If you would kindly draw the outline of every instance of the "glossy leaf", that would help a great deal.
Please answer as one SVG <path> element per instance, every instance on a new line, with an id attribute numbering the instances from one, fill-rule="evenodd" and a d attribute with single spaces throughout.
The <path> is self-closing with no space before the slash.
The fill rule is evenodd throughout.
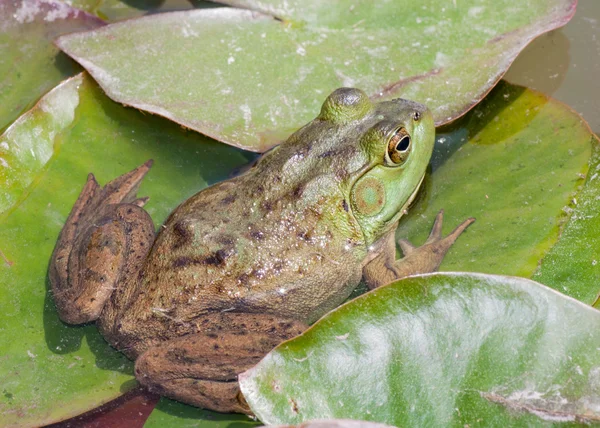
<path id="1" fill-rule="evenodd" d="M 240 151 L 209 140 L 195 133 L 189 133 L 164 119 L 148 116 L 110 101 L 88 76 L 78 75 L 58 87 L 49 97 L 55 96 L 58 101 L 49 103 L 54 107 L 46 110 L 44 99 L 10 130 L 25 135 L 35 135 L 39 144 L 51 151 L 46 164 L 37 171 L 17 204 L 0 216 L 0 407 L 0 419 L 4 425 L 38 426 L 81 413 L 113 398 L 135 385 L 132 374 L 132 363 L 106 343 L 93 324 L 82 326 L 67 326 L 58 319 L 54 305 L 47 291 L 47 265 L 59 232 L 89 172 L 93 171 L 101 184 L 132 169 L 151 157 L 155 162 L 139 193 L 151 197 L 146 207 L 158 226 L 177 204 L 208 184 L 226 178 L 232 169 L 247 162 L 247 156 Z M 22 149 L 17 141 L 9 146 L 9 155 Z M 19 165 L 11 162 L 8 167 L 0 164 L 0 172 L 14 166 L 18 169 Z"/>
<path id="2" fill-rule="evenodd" d="M 590 167 L 584 189 L 574 198 L 567 210 L 570 215 L 570 220 L 560 235 L 560 239 L 542 261 L 541 265 L 534 275 L 534 279 L 586 303 L 591 304 L 595 302 L 600 292 L 600 219 L 598 215 L 600 211 L 600 158 L 599 147 L 596 141 L 593 157 L 590 162 Z"/>
<path id="3" fill-rule="evenodd" d="M 10 0 L 0 2 L 0 44 L 2 51 L 0 58 L 0 131 L 4 128 L 24 111 L 33 105 L 37 99 L 66 77 L 71 76 L 80 71 L 79 66 L 56 48 L 52 41 L 59 35 L 96 28 L 105 24 L 100 19 L 71 7 L 63 2 L 35 0 Z"/>
<path id="4" fill-rule="evenodd" d="M 532 426 L 548 422 L 600 422 L 600 312 L 584 304 L 527 279 L 467 273 L 449 273 L 407 278 L 360 297 L 326 316 L 300 337 L 279 346 L 257 365 L 240 376 L 242 392 L 256 415 L 267 424 L 294 424 L 315 418 L 347 418 L 371 420 L 398 426 Z"/>
<path id="5" fill-rule="evenodd" d="M 195 8 L 219 7 L 215 3 L 199 0 L 129 0 L 125 1 L 121 0 L 69 0 L 72 6 L 96 15 L 109 22 L 113 22 L 138 17 L 147 14 L 164 12 L 176 10 L 185 10 Z"/>
<path id="6" fill-rule="evenodd" d="M 353 420 L 343 419 L 331 419 L 327 420 L 324 419 L 320 420 L 315 420 L 296 425 L 283 425 L 271 426 L 271 428 L 345 428 L 390 428 L 390 426 L 373 422 Z"/>
<path id="7" fill-rule="evenodd" d="M 450 128 L 438 130 L 436 147 L 432 161 L 433 172 L 420 197 L 403 220 L 396 237 L 407 238 L 415 244 L 420 244 L 425 240 L 437 211 L 445 209 L 445 234 L 466 218 L 475 217 L 476 221 L 459 239 L 441 265 L 441 270 L 482 272 L 530 277 L 548 250 L 555 244 L 571 210 L 570 205 L 583 184 L 593 146 L 598 141 L 579 116 L 567 107 L 537 92 L 501 82 L 480 105 Z M 559 282 L 566 288 L 570 285 L 560 278 Z"/>
<path id="8" fill-rule="evenodd" d="M 252 420 L 245 415 L 237 414 L 223 414 L 197 408 L 168 399 L 162 398 L 144 425 L 144 428 L 159 428 L 176 426 L 180 428 L 204 427 L 219 428 L 249 428 L 261 425 L 258 421 Z"/>
<path id="9" fill-rule="evenodd" d="M 331 3 L 318 0 L 268 1 L 232 1 L 228 4 L 248 7 L 254 10 L 228 9 L 199 10 L 155 15 L 112 25 L 98 30 L 61 37 L 57 44 L 87 69 L 113 100 L 161 115 L 226 143 L 262 152 L 317 115 L 324 97 L 336 87 L 357 85 L 377 99 L 390 99 L 400 96 L 423 102 L 431 108 L 438 123 L 444 123 L 463 114 L 482 98 L 498 80 L 521 49 L 535 36 L 565 24 L 574 13 L 576 0 L 488 1 L 439 2 L 427 5 L 413 1 L 379 2 L 359 2 L 347 0 Z"/>

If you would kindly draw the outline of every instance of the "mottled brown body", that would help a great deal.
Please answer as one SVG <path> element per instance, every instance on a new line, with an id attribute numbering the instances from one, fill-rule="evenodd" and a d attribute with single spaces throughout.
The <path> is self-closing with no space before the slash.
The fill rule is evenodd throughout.
<path id="1" fill-rule="evenodd" d="M 220 411 L 250 412 L 239 392 L 237 374 L 253 365 L 278 343 L 301 333 L 308 325 L 346 300 L 363 276 L 371 289 L 403 276 L 435 270 L 449 247 L 473 219 L 468 220 L 450 235 L 441 239 L 441 214 L 427 243 L 418 249 L 402 242 L 407 258 L 395 261 L 394 232 L 398 221 L 420 185 L 432 151 L 434 130 L 432 116 L 424 106 L 404 99 L 372 104 L 362 91 L 342 87 L 328 97 L 319 116 L 280 145 L 264 155 L 255 166 L 241 176 L 204 189 L 180 205 L 164 223 L 155 240 L 152 221 L 142 207 L 147 200 L 135 196 L 140 183 L 150 167 L 150 162 L 100 188 L 91 174 L 64 227 L 50 264 L 49 274 L 56 306 L 63 321 L 75 324 L 97 320 L 100 331 L 109 343 L 136 361 L 136 377 L 143 384 L 160 393 L 191 404 Z"/>

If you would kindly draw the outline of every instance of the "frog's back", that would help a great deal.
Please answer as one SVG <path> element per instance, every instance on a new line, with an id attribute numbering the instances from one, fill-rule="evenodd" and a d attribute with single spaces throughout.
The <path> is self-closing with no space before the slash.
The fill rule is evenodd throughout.
<path id="1" fill-rule="evenodd" d="M 147 263 L 139 289 L 127 316 L 142 319 L 165 317 L 183 322 L 189 322 L 210 312 L 229 311 L 259 313 L 271 313 L 311 322 L 344 300 L 361 279 L 360 261 L 366 253 L 360 230 L 349 215 L 344 219 L 336 218 L 335 222 L 327 216 L 340 213 L 331 204 L 340 204 L 342 200 L 336 194 L 339 189 L 331 188 L 332 197 L 320 198 L 310 205 L 299 193 L 310 192 L 312 186 L 323 186 L 322 180 L 268 196 L 267 186 L 278 188 L 277 183 L 257 182 L 250 173 L 238 178 L 215 185 L 199 193 L 181 205 L 162 226 Z"/>

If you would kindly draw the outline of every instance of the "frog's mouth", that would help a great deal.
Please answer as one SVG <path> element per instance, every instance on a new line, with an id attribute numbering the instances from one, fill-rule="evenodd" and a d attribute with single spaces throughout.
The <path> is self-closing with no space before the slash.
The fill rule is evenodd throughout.
<path id="1" fill-rule="evenodd" d="M 402 216 L 408 212 L 408 208 L 412 203 L 416 197 L 424 180 L 425 176 L 425 172 L 421 178 L 418 184 L 413 192 L 409 197 L 407 201 L 402 207 L 392 220 L 392 224 L 399 220 Z"/>

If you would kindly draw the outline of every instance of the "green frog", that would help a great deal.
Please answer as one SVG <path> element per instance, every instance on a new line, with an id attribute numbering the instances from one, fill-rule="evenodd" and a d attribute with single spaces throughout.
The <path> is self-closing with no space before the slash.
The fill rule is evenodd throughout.
<path id="1" fill-rule="evenodd" d="M 431 112 L 422 104 L 402 99 L 373 103 L 362 90 L 341 87 L 326 98 L 319 115 L 261 158 L 244 174 L 204 189 L 178 206 L 156 234 L 153 223 L 143 206 L 148 199 L 136 196 L 140 184 L 151 165 L 151 161 L 101 187 L 91 173 L 57 241 L 49 269 L 52 294 L 61 319 L 70 325 L 95 321 L 103 337 L 114 347 L 135 361 L 136 379 L 153 391 L 189 404 L 218 411 L 251 413 L 239 390 L 237 375 L 255 364 L 276 345 L 303 332 L 308 325 L 346 300 L 362 279 L 372 289 L 408 275 L 435 271 L 455 239 L 475 220 L 469 218 L 446 237 L 441 236 L 442 213 L 438 214 L 428 241 L 417 249 L 406 241 L 399 241 L 405 257 L 396 261 L 395 228 L 421 185 L 433 150 L 435 130 Z"/>

